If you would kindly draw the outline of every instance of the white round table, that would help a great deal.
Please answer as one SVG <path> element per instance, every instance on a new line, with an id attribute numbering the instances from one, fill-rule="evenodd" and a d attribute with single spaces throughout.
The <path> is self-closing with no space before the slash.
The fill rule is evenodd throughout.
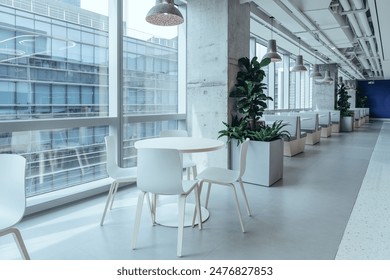
<path id="1" fill-rule="evenodd" d="M 151 138 L 135 142 L 134 146 L 136 149 L 149 148 L 175 149 L 182 153 L 194 153 L 214 151 L 224 147 L 225 143 L 220 140 L 206 138 L 192 137 L 159 137 L 157 138 Z M 158 209 L 156 217 L 156 222 L 161 225 L 172 227 L 177 227 L 178 211 L 178 207 L 176 203 L 168 203 L 166 204 L 158 205 Z M 193 214 L 193 210 L 195 209 L 195 205 L 187 202 L 186 206 L 184 226 L 192 226 Z M 209 212 L 206 208 L 202 207 L 202 222 L 206 221 L 209 217 Z"/>
<path id="2" fill-rule="evenodd" d="M 175 149 L 182 153 L 190 153 L 207 152 L 216 150 L 222 148 L 225 144 L 223 141 L 214 139 L 193 137 L 160 137 L 156 138 L 151 138 L 143 140 L 137 141 L 134 145 L 136 149 L 145 148 L 152 148 Z"/>

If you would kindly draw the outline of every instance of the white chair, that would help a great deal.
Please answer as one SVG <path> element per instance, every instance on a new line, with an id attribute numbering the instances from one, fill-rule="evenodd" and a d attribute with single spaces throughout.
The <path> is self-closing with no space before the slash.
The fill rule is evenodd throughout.
<path id="1" fill-rule="evenodd" d="M 179 152 L 173 149 L 138 149 L 137 180 L 137 186 L 141 191 L 138 198 L 134 229 L 132 243 L 132 249 L 135 248 L 139 231 L 140 222 L 145 194 L 150 193 L 155 197 L 157 195 L 174 195 L 178 196 L 178 227 L 177 250 L 177 256 L 182 256 L 182 251 L 183 235 L 186 199 L 188 195 L 194 191 L 195 193 L 196 207 L 199 219 L 199 229 L 203 228 L 200 209 L 200 204 L 198 188 L 198 184 L 196 180 L 182 180 L 182 164 Z M 156 201 L 154 198 L 151 209 L 152 213 L 152 217 L 156 217 Z"/>
<path id="2" fill-rule="evenodd" d="M 188 154 L 183 154 L 183 168 L 186 170 L 187 174 L 187 178 L 189 181 L 190 177 L 190 168 L 192 168 L 193 176 L 194 180 L 196 178 L 197 174 L 197 170 L 196 163 L 192 161 L 190 155 Z M 164 130 L 160 132 L 160 137 L 188 137 L 188 134 L 186 130 Z"/>
<path id="3" fill-rule="evenodd" d="M 200 187 L 200 192 L 202 189 L 203 183 L 206 182 L 208 183 L 208 187 L 205 206 L 207 210 L 210 193 L 211 185 L 214 184 L 225 185 L 231 187 L 236 204 L 237 211 L 239 218 L 241 226 L 242 231 L 245 232 L 242 219 L 239 202 L 235 188 L 235 182 L 239 182 L 242 193 L 244 197 L 248 216 L 252 216 L 251 215 L 247 198 L 243 184 L 242 177 L 245 171 L 246 165 L 246 157 L 249 141 L 250 140 L 245 140 L 241 147 L 240 156 L 240 170 L 232 170 L 223 168 L 215 167 L 209 167 L 202 171 L 197 177 L 199 181 Z"/>
<path id="4" fill-rule="evenodd" d="M 134 183 L 137 179 L 136 168 L 122 168 L 118 166 L 116 158 L 115 140 L 113 136 L 106 136 L 105 139 L 107 164 L 106 162 L 107 171 L 108 175 L 113 179 L 113 181 L 110 187 L 106 203 L 100 224 L 102 227 L 108 208 L 112 209 L 114 198 L 120 184 L 123 183 Z"/>
<path id="5" fill-rule="evenodd" d="M 12 234 L 21 254 L 24 259 L 29 260 L 30 258 L 19 230 L 14 227 L 22 218 L 24 214 L 26 205 L 25 190 L 25 181 L 26 159 L 20 155 L 12 154 L 0 154 L 0 237 L 8 234 Z"/>

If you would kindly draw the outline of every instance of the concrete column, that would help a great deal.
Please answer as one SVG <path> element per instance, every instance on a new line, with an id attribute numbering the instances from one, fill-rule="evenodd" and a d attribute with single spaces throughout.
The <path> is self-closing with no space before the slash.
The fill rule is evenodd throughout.
<path id="1" fill-rule="evenodd" d="M 334 82 L 330 83 L 321 83 L 322 79 L 316 80 L 314 81 L 313 90 L 313 95 L 312 104 L 314 109 L 334 110 L 336 102 L 336 94 L 338 78 L 338 69 L 337 64 L 323 64 L 319 66 L 319 70 L 323 77 L 325 76 L 325 72 L 329 69 L 330 71 L 330 75 Z"/>
<path id="2" fill-rule="evenodd" d="M 235 83 L 238 59 L 244 56 L 249 56 L 250 14 L 249 4 L 240 4 L 238 0 L 190 0 L 187 5 L 187 120 L 189 133 L 194 136 L 207 137 L 217 139 L 218 131 L 224 128 L 223 122 L 229 122 L 231 109 L 234 101 L 228 98 L 229 94 Z M 228 159 L 228 148 L 210 153 L 192 155 L 200 167 L 209 165 L 227 167 Z"/>

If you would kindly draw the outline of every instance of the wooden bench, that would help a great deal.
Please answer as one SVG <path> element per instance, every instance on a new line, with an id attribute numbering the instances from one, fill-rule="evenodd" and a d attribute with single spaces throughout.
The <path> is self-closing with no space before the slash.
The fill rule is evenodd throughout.
<path id="1" fill-rule="evenodd" d="M 291 136 L 290 139 L 284 139 L 284 156 L 288 156 L 291 157 L 304 151 L 305 144 L 306 138 L 306 133 L 302 133 L 300 128 L 301 122 L 299 116 L 275 115 L 263 115 L 263 119 L 267 125 L 272 125 L 276 121 L 281 121 L 287 125 L 283 129 L 289 132 Z"/>

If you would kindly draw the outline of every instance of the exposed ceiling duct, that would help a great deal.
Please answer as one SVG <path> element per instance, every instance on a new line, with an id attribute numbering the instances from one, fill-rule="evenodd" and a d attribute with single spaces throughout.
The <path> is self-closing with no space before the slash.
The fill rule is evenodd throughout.
<path id="1" fill-rule="evenodd" d="M 342 72 L 355 79 L 376 78 L 383 78 L 385 71 L 381 68 L 385 66 L 390 67 L 390 61 L 383 60 L 382 47 L 382 37 L 378 38 L 378 24 L 370 22 L 373 12 L 375 20 L 378 13 L 376 9 L 378 2 L 390 2 L 386 0 L 323 0 L 319 1 L 307 0 L 255 0 L 251 1 L 241 0 L 241 3 L 250 2 L 257 4 L 251 6 L 251 12 L 254 8 L 261 11 L 268 16 L 273 16 L 278 22 L 277 28 L 279 32 L 285 32 L 291 38 L 299 36 L 302 40 L 302 45 L 306 52 L 318 57 L 322 60 L 329 58 L 331 62 L 338 64 Z M 281 48 L 291 52 L 291 48 L 279 46 Z M 375 2 L 375 5 L 368 6 L 368 2 Z M 318 50 L 317 55 L 313 50 Z"/>
<path id="2" fill-rule="evenodd" d="M 354 29 L 357 39 L 364 52 L 366 57 L 369 61 L 371 66 L 369 69 L 371 69 L 377 73 L 375 75 L 382 76 L 380 65 L 376 49 L 376 45 L 372 36 L 373 35 L 368 20 L 363 4 L 361 0 L 352 0 L 355 6 L 355 10 L 353 10 L 348 0 L 339 0 L 342 7 L 347 16 L 349 21 Z M 370 49 L 367 45 L 366 39 L 369 39 Z M 362 30 L 360 26 L 362 26 L 364 30 L 363 34 Z M 359 24 L 357 19 L 359 19 L 360 24 Z M 359 57 L 362 58 L 362 56 Z"/>

